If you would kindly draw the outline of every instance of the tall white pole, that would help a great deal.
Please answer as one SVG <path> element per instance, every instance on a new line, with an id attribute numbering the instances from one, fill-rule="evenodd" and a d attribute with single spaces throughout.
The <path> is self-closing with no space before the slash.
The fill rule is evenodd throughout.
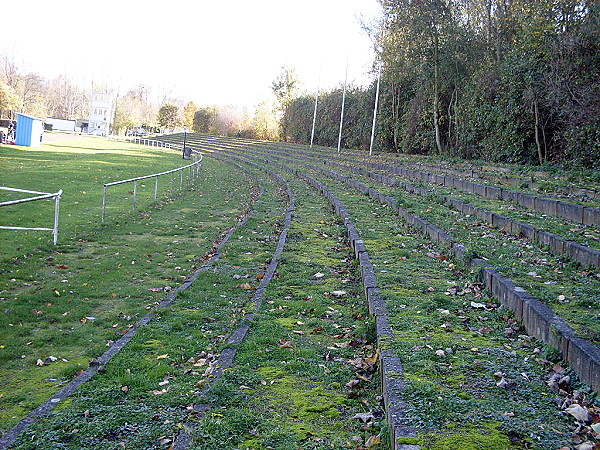
<path id="1" fill-rule="evenodd" d="M 340 120 L 339 132 L 338 141 L 338 153 L 340 153 L 341 149 L 341 145 L 342 129 L 343 125 L 344 109 L 345 105 L 346 89 L 347 84 L 348 64 L 348 57 L 347 60 L 345 75 L 345 79 L 343 89 L 343 93 L 341 109 Z"/>
<path id="2" fill-rule="evenodd" d="M 320 85 L 320 81 L 321 69 L 319 69 L 319 75 L 318 79 L 317 90 L 315 98 L 315 104 L 313 117 L 312 128 L 311 137 L 310 148 L 314 147 L 313 146 L 315 129 L 316 122 L 316 118 L 318 102 L 319 93 Z"/>
<path id="3" fill-rule="evenodd" d="M 378 71 L 377 84 L 374 110 L 373 119 L 371 138 L 369 154 L 371 157 L 372 153 L 374 140 L 376 120 L 378 105 L 379 94 L 382 63 L 380 60 Z"/>

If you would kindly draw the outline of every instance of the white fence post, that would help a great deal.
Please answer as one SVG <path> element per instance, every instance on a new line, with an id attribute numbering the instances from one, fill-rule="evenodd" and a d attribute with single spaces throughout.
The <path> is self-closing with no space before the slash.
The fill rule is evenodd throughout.
<path id="1" fill-rule="evenodd" d="M 136 206 L 137 188 L 137 181 L 138 180 L 134 181 L 133 199 L 133 210 L 136 210 Z"/>
<path id="2" fill-rule="evenodd" d="M 108 186 L 104 185 L 103 192 L 102 214 L 102 218 L 101 223 L 103 224 L 105 223 L 106 207 L 107 187 Z"/>
<path id="3" fill-rule="evenodd" d="M 60 198 L 63 191 L 59 190 L 55 198 L 55 215 L 54 222 L 53 237 L 53 241 L 54 245 L 57 245 L 59 228 L 59 218 L 60 202 Z"/>
<path id="4" fill-rule="evenodd" d="M 36 194 L 36 196 L 22 199 L 0 202 L 0 206 L 4 206 L 15 205 L 28 202 L 53 198 L 55 199 L 55 212 L 53 228 L 37 227 L 4 226 L 0 226 L 0 229 L 19 230 L 44 231 L 52 231 L 54 245 L 57 245 L 59 226 L 60 196 L 64 193 L 62 189 L 55 193 L 48 193 L 0 186 L 0 190 L 4 190 L 32 194 Z"/>
<path id="5" fill-rule="evenodd" d="M 179 168 L 164 172 L 129 179 L 106 183 L 104 186 L 102 210 L 102 224 L 105 224 L 107 196 L 107 189 L 109 186 L 132 182 L 134 183 L 133 194 L 133 210 L 137 210 L 137 193 L 138 181 L 141 180 L 153 177 L 155 178 L 154 195 L 154 201 L 158 202 L 158 193 L 159 177 L 164 175 L 171 174 L 170 195 L 172 197 L 174 193 L 175 185 L 174 187 L 175 180 L 174 178 L 175 172 L 180 172 L 180 189 L 183 190 L 184 180 L 184 170 L 189 168 L 190 170 L 199 172 L 202 160 L 202 155 L 199 155 L 193 163 Z"/>

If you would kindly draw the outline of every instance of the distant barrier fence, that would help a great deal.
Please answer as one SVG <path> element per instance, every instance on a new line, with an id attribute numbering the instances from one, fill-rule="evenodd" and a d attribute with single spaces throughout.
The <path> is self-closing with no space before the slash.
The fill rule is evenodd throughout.
<path id="1" fill-rule="evenodd" d="M 22 199 L 0 202 L 0 207 L 47 199 L 54 198 L 55 200 L 54 228 L 34 227 L 4 226 L 0 226 L 0 229 L 19 230 L 46 231 L 52 231 L 53 235 L 53 242 L 55 246 L 57 244 L 59 227 L 60 198 L 63 192 L 62 189 L 55 193 L 48 193 L 0 186 L 0 190 L 10 191 L 31 194 L 37 194 L 36 196 Z"/>
<path id="2" fill-rule="evenodd" d="M 102 211 L 102 224 L 105 223 L 107 199 L 107 187 L 128 183 L 133 183 L 132 199 L 133 201 L 133 210 L 137 209 L 137 201 L 138 181 L 155 177 L 154 198 L 155 203 L 158 199 L 158 195 L 159 177 L 171 174 L 170 193 L 172 196 L 175 181 L 174 178 L 176 172 L 180 172 L 180 190 L 183 190 L 184 180 L 184 170 L 189 169 L 188 179 L 190 183 L 199 176 L 202 162 L 202 155 L 193 151 L 190 156 L 194 162 L 188 165 L 175 169 L 159 173 L 123 180 L 108 183 L 104 184 Z"/>
<path id="3" fill-rule="evenodd" d="M 178 150 L 183 150 L 182 144 L 178 144 L 165 141 L 158 140 L 140 137 L 134 137 L 112 136 L 108 136 L 108 138 L 117 141 L 122 141 L 136 144 L 149 146 L 154 147 L 159 147 Z"/>
<path id="4" fill-rule="evenodd" d="M 126 140 L 133 143 L 155 147 L 161 147 L 182 150 L 182 144 L 173 144 L 169 142 L 165 142 L 163 141 L 144 138 L 132 137 L 134 138 L 127 138 Z"/>

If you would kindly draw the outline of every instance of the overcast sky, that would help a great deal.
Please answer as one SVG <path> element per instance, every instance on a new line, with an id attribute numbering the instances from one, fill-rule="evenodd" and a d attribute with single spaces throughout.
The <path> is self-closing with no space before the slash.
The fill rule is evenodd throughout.
<path id="1" fill-rule="evenodd" d="M 348 81 L 358 85 L 369 79 L 373 56 L 371 40 L 361 29 L 358 18 L 371 21 L 379 15 L 380 8 L 377 0 L 186 0 L 105 0 L 98 2 L 25 0 L 12 2 L 2 9 L 0 52 L 12 59 L 22 70 L 37 73 L 47 78 L 63 75 L 80 85 L 90 86 L 92 81 L 106 83 L 122 94 L 132 87 L 141 84 L 149 85 L 156 99 L 166 96 L 195 101 L 198 105 L 231 104 L 254 105 L 271 95 L 270 85 L 284 65 L 296 69 L 305 90 L 315 91 L 320 76 L 321 89 L 343 84 L 347 57 L 349 61 Z"/>

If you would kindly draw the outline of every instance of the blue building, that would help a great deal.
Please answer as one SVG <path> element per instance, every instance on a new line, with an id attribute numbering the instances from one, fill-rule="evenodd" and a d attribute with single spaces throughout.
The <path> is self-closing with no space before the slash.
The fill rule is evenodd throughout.
<path id="1" fill-rule="evenodd" d="M 41 119 L 21 113 L 17 113 L 17 122 L 15 142 L 16 145 L 32 147 L 38 146 L 41 144 L 43 128 Z"/>

